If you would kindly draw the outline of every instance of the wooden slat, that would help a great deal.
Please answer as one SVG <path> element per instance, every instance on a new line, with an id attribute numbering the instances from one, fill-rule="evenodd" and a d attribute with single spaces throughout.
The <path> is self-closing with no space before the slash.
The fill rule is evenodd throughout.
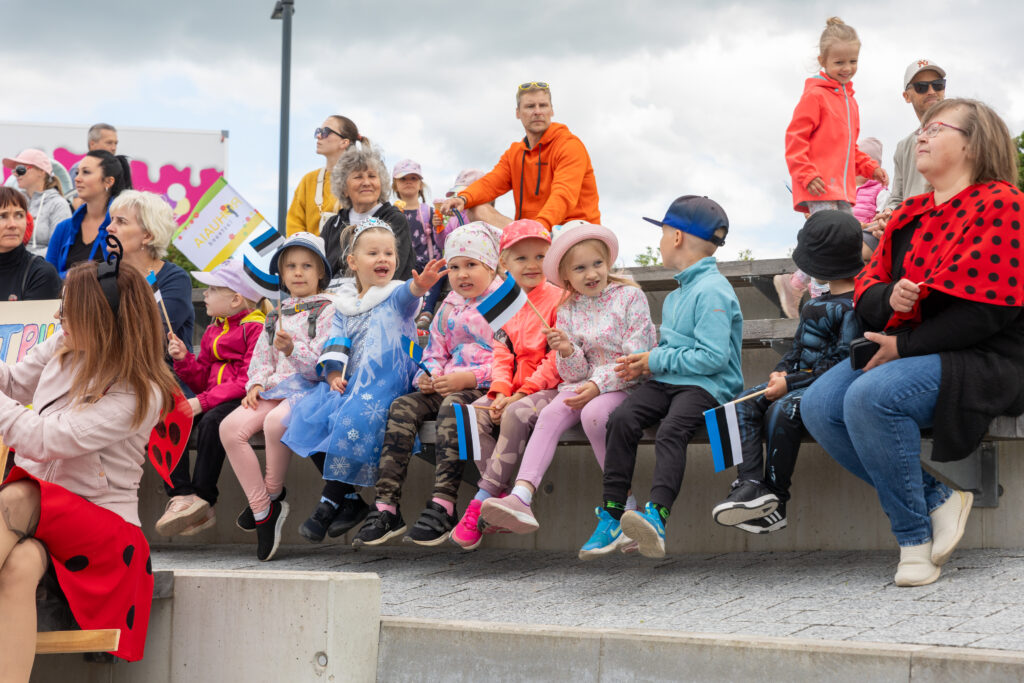
<path id="1" fill-rule="evenodd" d="M 116 650 L 119 644 L 120 633 L 119 629 L 103 629 L 99 630 L 82 630 L 43 632 L 37 634 L 36 654 L 42 654 L 99 652 L 107 652 Z"/>
<path id="2" fill-rule="evenodd" d="M 750 286 L 754 278 L 770 278 L 777 274 L 793 273 L 797 268 L 790 257 L 781 259 L 764 259 L 745 261 L 727 261 L 718 263 L 719 271 L 727 278 L 734 288 Z M 663 267 L 634 267 L 624 269 L 646 292 L 674 290 L 678 285 L 674 277 L 677 272 Z"/>
<path id="3" fill-rule="evenodd" d="M 744 320 L 743 325 L 743 346 L 747 348 L 769 345 L 774 342 L 791 342 L 794 338 L 799 321 L 795 319 L 778 318 L 780 319 Z"/>

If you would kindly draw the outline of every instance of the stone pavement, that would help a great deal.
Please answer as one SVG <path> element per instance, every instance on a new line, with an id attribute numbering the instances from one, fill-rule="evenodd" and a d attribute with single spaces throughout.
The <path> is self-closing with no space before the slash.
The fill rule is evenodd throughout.
<path id="1" fill-rule="evenodd" d="M 896 588 L 892 582 L 898 551 L 683 554 L 652 561 L 638 556 L 618 556 L 582 563 L 569 553 L 482 549 L 468 554 L 451 547 L 428 549 L 400 546 L 356 550 L 341 544 L 282 546 L 273 562 L 258 563 L 253 546 L 154 547 L 154 569 L 235 569 L 376 572 L 382 579 L 382 616 L 540 624 L 603 628 L 613 627 L 817 639 L 971 647 L 1024 651 L 1024 550 L 963 550 L 954 555 L 937 583 L 922 588 Z"/>

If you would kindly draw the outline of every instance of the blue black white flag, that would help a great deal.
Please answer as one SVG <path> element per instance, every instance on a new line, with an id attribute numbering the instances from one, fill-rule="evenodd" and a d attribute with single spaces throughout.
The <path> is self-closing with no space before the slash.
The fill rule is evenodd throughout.
<path id="1" fill-rule="evenodd" d="M 721 472 L 742 462 L 743 458 L 735 402 L 729 402 L 715 408 L 705 411 L 704 415 L 713 457 L 715 472 Z"/>
<path id="2" fill-rule="evenodd" d="M 512 276 L 506 272 L 504 283 L 487 297 L 477 306 L 477 310 L 485 319 L 493 331 L 501 329 L 527 302 L 527 295 L 517 284 Z"/>
<path id="3" fill-rule="evenodd" d="M 245 273 L 252 283 L 260 292 L 262 296 L 275 301 L 280 298 L 279 281 L 278 276 L 266 273 L 253 263 L 247 256 L 243 255 L 243 264 Z"/>
<path id="4" fill-rule="evenodd" d="M 250 242 L 252 248 L 262 257 L 271 256 L 284 242 L 284 238 L 275 228 L 270 228 Z"/>
<path id="5" fill-rule="evenodd" d="M 452 407 L 455 413 L 460 460 L 479 460 L 481 456 L 475 406 L 453 403 Z"/>

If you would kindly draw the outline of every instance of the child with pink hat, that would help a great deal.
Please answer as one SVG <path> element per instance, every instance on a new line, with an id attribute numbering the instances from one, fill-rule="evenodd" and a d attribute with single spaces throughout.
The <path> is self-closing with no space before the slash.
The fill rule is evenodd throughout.
<path id="1" fill-rule="evenodd" d="M 658 341 L 646 296 L 634 282 L 609 272 L 618 254 L 618 243 L 613 231 L 603 226 L 576 221 L 556 227 L 553 242 L 543 262 L 544 273 L 548 280 L 566 289 L 566 299 L 558 311 L 555 327 L 546 331 L 547 344 L 556 354 L 556 366 L 562 380 L 556 396 L 541 412 L 526 448 L 512 494 L 502 498 L 489 498 L 482 503 L 480 517 L 486 523 L 517 533 L 530 533 L 540 528 L 531 508 L 532 498 L 553 458 L 561 433 L 574 425 L 582 423 L 599 465 L 604 468 L 606 424 L 611 413 L 626 397 L 638 380 L 623 380 L 615 373 L 616 359 L 631 354 L 649 351 Z"/>

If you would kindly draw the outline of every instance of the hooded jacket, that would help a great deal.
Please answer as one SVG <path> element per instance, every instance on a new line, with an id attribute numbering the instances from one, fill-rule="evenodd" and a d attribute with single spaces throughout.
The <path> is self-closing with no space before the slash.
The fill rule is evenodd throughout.
<path id="1" fill-rule="evenodd" d="M 543 328 L 534 310 L 525 305 L 499 331 L 508 339 L 508 345 L 496 339 L 489 397 L 493 399 L 500 392 L 508 397 L 517 392 L 527 395 L 540 391 L 557 387 L 561 380 L 557 368 L 555 352 L 548 349 Z M 545 280 L 527 294 L 529 300 L 545 318 L 549 327 L 555 327 L 558 307 L 564 293 L 562 289 Z"/>
<path id="2" fill-rule="evenodd" d="M 71 209 L 66 199 L 54 188 L 50 188 L 33 194 L 29 201 L 29 212 L 34 218 L 34 229 L 28 247 L 32 253 L 45 256 L 50 238 L 59 223 L 71 217 Z"/>
<path id="3" fill-rule="evenodd" d="M 823 72 L 806 80 L 803 94 L 795 109 L 785 137 L 786 162 L 792 179 L 793 210 L 806 212 L 806 201 L 845 201 L 854 204 L 856 195 L 855 178 L 857 174 L 870 179 L 879 165 L 856 145 L 860 133 L 859 112 L 851 82 L 842 85 Z M 818 176 L 826 185 L 825 194 L 815 196 L 808 192 L 807 185 Z"/>
<path id="4" fill-rule="evenodd" d="M 592 165 L 585 146 L 564 124 L 552 123 L 532 149 L 526 137 L 510 146 L 490 172 L 459 193 L 466 201 L 466 208 L 486 203 L 513 190 L 516 209 L 515 219 L 530 218 L 541 222 L 547 228 L 573 220 L 583 220 L 597 225 L 600 221 L 597 185 Z"/>
<path id="5" fill-rule="evenodd" d="M 188 352 L 184 358 L 174 361 L 174 372 L 194 391 L 204 413 L 219 404 L 245 396 L 249 364 L 256 344 L 263 329 L 266 317 L 259 309 L 240 312 L 227 318 L 217 318 L 205 331 L 202 338 L 198 358 Z"/>

